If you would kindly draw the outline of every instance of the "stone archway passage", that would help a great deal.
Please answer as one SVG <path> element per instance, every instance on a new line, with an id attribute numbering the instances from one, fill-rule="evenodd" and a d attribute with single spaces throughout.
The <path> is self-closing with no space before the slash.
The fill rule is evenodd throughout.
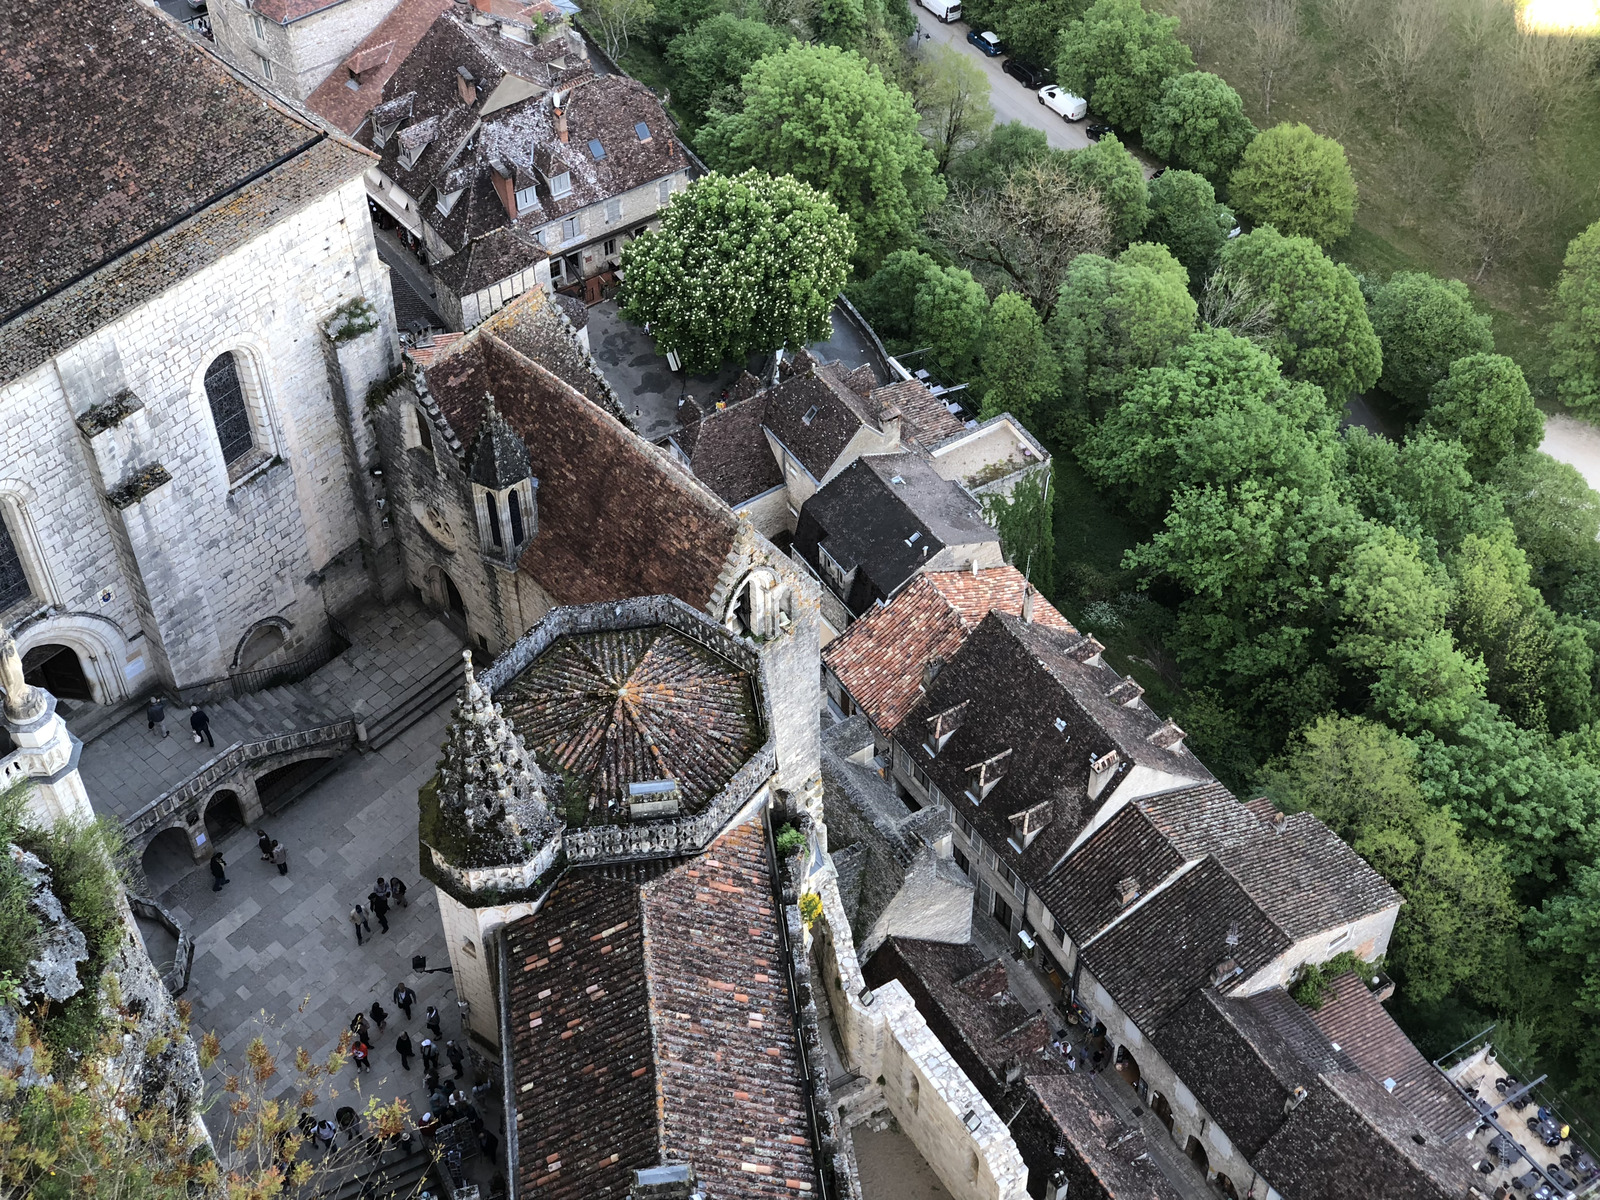
<path id="1" fill-rule="evenodd" d="M 1191 1135 L 1187 1140 L 1185 1147 L 1185 1154 L 1199 1167 L 1202 1172 L 1209 1172 L 1209 1163 L 1207 1153 L 1202 1143 L 1195 1137 Z"/>
<path id="2" fill-rule="evenodd" d="M 58 643 L 45 643 L 31 648 L 23 656 L 25 678 L 28 683 L 47 690 L 59 700 L 94 702 L 95 696 L 78 655 L 72 648 Z"/>
<path id="3" fill-rule="evenodd" d="M 223 790 L 214 794 L 207 802 L 204 819 L 207 834 L 213 847 L 218 846 L 220 842 L 235 830 L 244 827 L 245 821 L 239 795 L 231 790 Z"/>
<path id="4" fill-rule="evenodd" d="M 337 760 L 331 757 L 320 757 L 307 759 L 268 771 L 257 778 L 255 784 L 258 797 L 264 810 L 275 811 L 301 794 L 329 772 Z"/>
<path id="5" fill-rule="evenodd" d="M 152 892 L 158 893 L 195 868 L 195 859 L 188 833 L 182 827 L 172 826 L 158 832 L 147 844 L 141 856 L 141 868 Z"/>

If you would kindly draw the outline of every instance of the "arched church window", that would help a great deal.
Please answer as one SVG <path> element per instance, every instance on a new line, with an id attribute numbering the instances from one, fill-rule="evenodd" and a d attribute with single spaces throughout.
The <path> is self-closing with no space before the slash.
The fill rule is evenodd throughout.
<path id="1" fill-rule="evenodd" d="M 0 610 L 4 610 L 30 596 L 31 588 L 16 545 L 4 514 L 0 512 Z"/>
<path id="2" fill-rule="evenodd" d="M 514 490 L 509 493 L 509 518 L 512 546 L 520 546 L 524 539 L 524 530 L 520 500 L 518 493 Z"/>
<path id="3" fill-rule="evenodd" d="M 254 446 L 252 424 L 236 358 L 233 352 L 224 352 L 211 363 L 204 374 L 204 383 L 224 461 L 230 466 L 251 452 Z"/>

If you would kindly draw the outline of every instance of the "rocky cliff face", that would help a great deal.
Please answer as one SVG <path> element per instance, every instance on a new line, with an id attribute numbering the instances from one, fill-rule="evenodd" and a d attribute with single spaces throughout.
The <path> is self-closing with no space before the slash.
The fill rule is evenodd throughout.
<path id="1" fill-rule="evenodd" d="M 17 982 L 16 993 L 0 1006 L 0 1071 L 18 1071 L 19 1082 L 26 1087 L 43 1081 L 33 1070 L 33 1050 L 16 1046 L 18 1014 L 43 1004 L 62 1003 L 74 997 L 82 988 L 77 968 L 89 958 L 86 935 L 66 916 L 61 903 L 51 887 L 51 871 L 37 856 L 12 843 L 5 848 L 15 868 L 29 887 L 26 905 L 40 923 L 36 953 Z"/>

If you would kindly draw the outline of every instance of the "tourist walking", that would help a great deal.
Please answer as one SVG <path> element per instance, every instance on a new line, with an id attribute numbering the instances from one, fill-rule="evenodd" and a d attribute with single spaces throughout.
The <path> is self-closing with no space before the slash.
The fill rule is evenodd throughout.
<path id="1" fill-rule="evenodd" d="M 391 898 L 391 888 L 385 878 L 380 874 L 376 879 L 375 885 L 372 892 L 382 897 L 387 900 Z"/>
<path id="2" fill-rule="evenodd" d="M 271 860 L 277 867 L 278 873 L 282 876 L 288 875 L 287 851 L 280 841 L 274 840 L 272 844 Z"/>
<path id="3" fill-rule="evenodd" d="M 369 1010 L 369 1016 L 377 1025 L 380 1032 L 384 1032 L 389 1014 L 381 1005 L 379 1001 L 375 1000 Z"/>
<path id="4" fill-rule="evenodd" d="M 220 852 L 214 852 L 210 860 L 210 871 L 214 878 L 213 887 L 214 892 L 220 891 L 222 887 L 231 882 L 227 877 L 225 871 L 226 861 Z"/>
<path id="5" fill-rule="evenodd" d="M 412 1006 L 417 1002 L 416 993 L 403 982 L 396 984 L 393 993 L 393 1000 L 404 1013 L 407 1021 L 412 1020 Z"/>
<path id="6" fill-rule="evenodd" d="M 453 1039 L 446 1042 L 446 1054 L 451 1064 L 453 1072 L 453 1078 L 460 1079 L 463 1071 L 464 1053 Z"/>
<path id="7" fill-rule="evenodd" d="M 165 699 L 158 695 L 152 697 L 148 703 L 146 712 L 148 729 L 152 731 L 159 729 L 163 738 L 169 735 L 164 723 L 165 717 Z"/>
<path id="8" fill-rule="evenodd" d="M 436 1074 L 438 1067 L 438 1048 L 431 1038 L 424 1038 L 421 1044 L 421 1057 L 425 1073 Z"/>
<path id="9" fill-rule="evenodd" d="M 357 1135 L 359 1126 L 357 1114 L 352 1106 L 341 1106 L 336 1112 L 335 1117 L 339 1128 L 345 1131 L 348 1140 L 353 1141 Z"/>
<path id="10" fill-rule="evenodd" d="M 387 914 L 389 906 L 386 897 L 375 891 L 369 894 L 369 905 L 372 915 L 378 919 L 382 931 L 387 933 L 389 929 Z"/>
<path id="11" fill-rule="evenodd" d="M 402 907 L 408 907 L 408 902 L 406 898 L 406 887 L 399 877 L 391 877 L 389 883 L 391 899 Z"/>
<path id="12" fill-rule="evenodd" d="M 409 1071 L 409 1062 L 414 1053 L 414 1048 L 407 1032 L 402 1031 L 396 1042 L 396 1049 L 401 1059 L 403 1069 Z"/>
<path id="13" fill-rule="evenodd" d="M 190 724 L 195 743 L 199 744 L 204 739 L 210 748 L 215 748 L 215 743 L 211 732 L 209 715 L 197 705 L 191 705 Z"/>
<path id="14" fill-rule="evenodd" d="M 331 1152 L 335 1145 L 337 1134 L 337 1128 L 333 1121 L 324 1118 L 316 1127 L 315 1134 L 315 1140 L 323 1145 Z"/>
<path id="15" fill-rule="evenodd" d="M 275 843 L 264 829 L 258 829 L 258 845 L 263 863 L 272 860 L 272 850 Z"/>
<path id="16" fill-rule="evenodd" d="M 349 919 L 355 927 L 358 945 L 362 944 L 362 935 L 363 927 L 370 934 L 371 930 L 368 922 L 366 912 L 358 902 L 353 907 L 349 915 Z"/>
<path id="17" fill-rule="evenodd" d="M 349 1027 L 357 1041 L 370 1041 L 370 1033 L 365 1013 L 358 1012 L 351 1020 Z"/>
<path id="18" fill-rule="evenodd" d="M 358 1073 L 370 1071 L 371 1067 L 368 1052 L 368 1045 L 364 1042 L 357 1042 L 352 1049 L 352 1054 Z"/>
<path id="19" fill-rule="evenodd" d="M 426 1010 L 425 1023 L 435 1038 L 442 1038 L 441 1018 L 437 1008 L 430 1004 Z"/>

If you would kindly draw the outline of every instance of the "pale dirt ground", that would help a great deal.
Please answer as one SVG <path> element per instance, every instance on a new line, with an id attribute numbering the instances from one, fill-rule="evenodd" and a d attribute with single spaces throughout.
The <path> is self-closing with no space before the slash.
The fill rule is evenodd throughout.
<path id="1" fill-rule="evenodd" d="M 1545 422 L 1545 437 L 1540 449 L 1553 457 L 1576 467 L 1591 487 L 1600 491 L 1600 428 L 1585 421 L 1566 415 L 1547 415 Z"/>
<path id="2" fill-rule="evenodd" d="M 907 1136 L 895 1129 L 875 1133 L 863 1124 L 854 1131 L 853 1138 L 863 1193 L 867 1200 L 950 1200 L 949 1193 Z"/>

